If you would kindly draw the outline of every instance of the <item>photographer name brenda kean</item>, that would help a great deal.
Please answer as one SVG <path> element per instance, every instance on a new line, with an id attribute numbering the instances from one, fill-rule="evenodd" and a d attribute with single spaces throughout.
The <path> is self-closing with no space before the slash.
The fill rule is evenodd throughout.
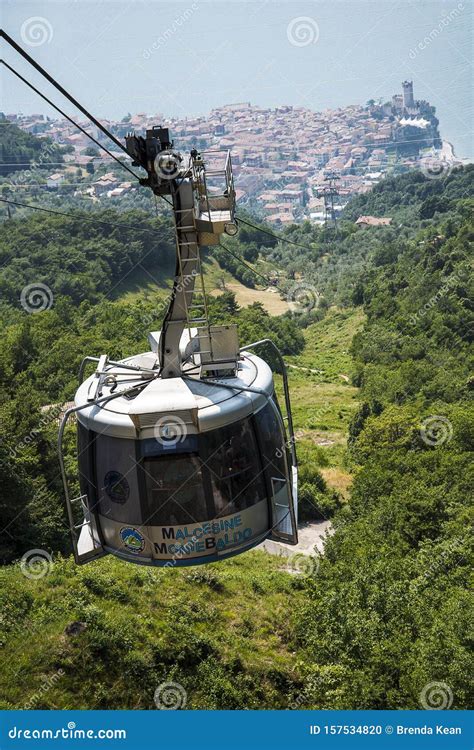
<path id="1" fill-rule="evenodd" d="M 323 734 L 373 734 L 378 735 L 382 734 L 411 735 L 462 735 L 462 727 L 450 727 L 442 725 L 429 726 L 425 725 L 416 727 L 399 725 L 393 727 L 390 725 L 384 727 L 380 725 L 325 725 L 321 726 L 317 725 L 309 725 L 310 734 L 316 735 Z"/>

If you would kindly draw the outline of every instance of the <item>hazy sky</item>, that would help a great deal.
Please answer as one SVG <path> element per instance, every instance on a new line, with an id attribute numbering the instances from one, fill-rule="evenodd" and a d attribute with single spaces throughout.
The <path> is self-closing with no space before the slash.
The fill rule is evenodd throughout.
<path id="1" fill-rule="evenodd" d="M 472 138 L 472 0 L 329 0 L 302 2 L 295 0 L 99 0 L 0 0 L 3 28 L 99 118 L 120 118 L 128 112 L 157 112 L 181 117 L 202 114 L 219 105 L 240 101 L 271 107 L 286 103 L 318 110 L 392 96 L 401 89 L 401 81 L 407 78 L 414 81 L 415 97 L 427 99 L 436 106 L 443 137 L 453 142 L 458 156 L 474 157 Z M 52 114 L 38 97 L 3 68 L 1 109 L 5 112 L 44 112 Z M 47 94 L 52 88 L 10 49 L 1 54 Z M 60 105 L 61 96 L 55 92 L 52 97 Z"/>

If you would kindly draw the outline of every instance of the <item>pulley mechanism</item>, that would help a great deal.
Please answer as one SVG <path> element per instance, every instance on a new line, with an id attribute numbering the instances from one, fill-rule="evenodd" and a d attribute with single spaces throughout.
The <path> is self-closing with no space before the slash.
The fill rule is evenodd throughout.
<path id="1" fill-rule="evenodd" d="M 235 373 L 238 357 L 238 342 L 236 326 L 210 326 L 209 322 L 200 251 L 200 246 L 217 244 L 223 232 L 234 236 L 238 230 L 235 218 L 235 195 L 230 152 L 214 151 L 203 154 L 193 149 L 186 161 L 180 153 L 174 150 L 168 128 L 154 127 L 146 131 L 146 138 L 132 134 L 126 136 L 126 146 L 136 165 L 145 166 L 148 176 L 140 180 L 141 184 L 150 187 L 156 195 L 171 196 L 176 230 L 176 267 L 173 288 L 161 332 L 152 334 L 151 344 L 159 355 L 162 377 L 179 377 L 182 373 L 182 360 L 180 347 L 183 331 L 188 328 L 188 340 L 193 342 L 188 356 L 201 368 L 201 376 Z"/>

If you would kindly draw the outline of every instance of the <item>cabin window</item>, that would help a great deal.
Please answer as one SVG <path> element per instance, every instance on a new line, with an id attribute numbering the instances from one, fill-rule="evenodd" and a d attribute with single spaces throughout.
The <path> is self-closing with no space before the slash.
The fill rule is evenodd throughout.
<path id="1" fill-rule="evenodd" d="M 115 521 L 123 523 L 142 524 L 142 516 L 140 508 L 135 452 L 135 440 L 115 438 L 105 435 L 97 435 L 95 441 L 96 481 L 99 513 Z"/>
<path id="2" fill-rule="evenodd" d="M 222 517 L 240 512 L 265 499 L 266 495 L 261 463 L 254 431 L 249 418 L 201 435 L 201 455 L 204 463 L 210 474 L 215 507 L 215 517 Z"/>
<path id="3" fill-rule="evenodd" d="M 266 406 L 255 415 L 255 420 L 259 436 L 260 448 L 265 472 L 268 477 L 286 477 L 286 463 L 287 443 L 275 405 L 270 400 Z"/>
<path id="4" fill-rule="evenodd" d="M 145 520 L 147 525 L 156 526 L 174 526 L 194 524 L 212 518 L 212 513 L 208 513 L 204 489 L 201 462 L 197 455 L 190 454 L 180 455 L 175 454 L 171 457 L 158 457 L 144 460 L 142 465 L 145 478 L 149 511 Z"/>

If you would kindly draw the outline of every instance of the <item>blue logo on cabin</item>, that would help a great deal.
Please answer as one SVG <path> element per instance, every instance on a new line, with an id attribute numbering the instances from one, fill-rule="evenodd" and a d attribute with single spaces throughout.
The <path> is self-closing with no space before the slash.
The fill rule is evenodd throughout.
<path id="1" fill-rule="evenodd" d="M 125 527 L 120 530 L 120 536 L 125 547 L 129 551 L 135 554 L 142 552 L 145 546 L 145 539 L 143 535 L 136 529 L 132 527 Z"/>
<path id="2" fill-rule="evenodd" d="M 110 499 L 115 502 L 121 504 L 125 504 L 129 497 L 130 493 L 130 489 L 128 481 L 122 474 L 117 471 L 110 471 L 105 475 L 104 482 L 104 489 Z"/>

